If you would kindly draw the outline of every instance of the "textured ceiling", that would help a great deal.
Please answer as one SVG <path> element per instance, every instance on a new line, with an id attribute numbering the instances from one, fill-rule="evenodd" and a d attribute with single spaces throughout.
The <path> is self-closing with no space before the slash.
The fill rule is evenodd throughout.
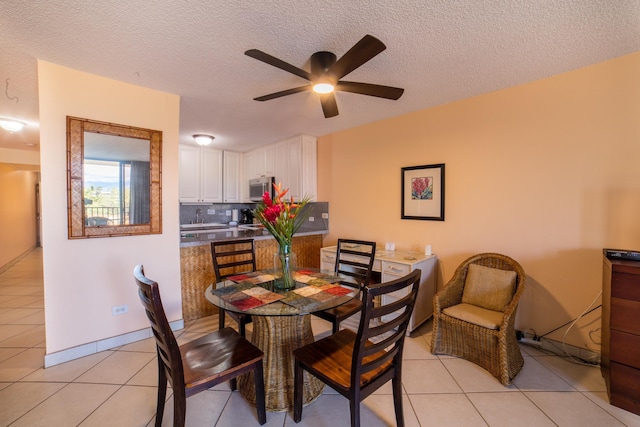
<path id="1" fill-rule="evenodd" d="M 180 143 L 191 143 L 193 133 L 210 133 L 216 136 L 215 144 L 221 148 L 243 151 L 300 133 L 317 136 L 539 79 L 640 50 L 640 2 L 636 0 L 505 0 L 501 1 L 457 0 L 405 0 L 383 1 L 361 0 L 271 0 L 249 1 L 175 0 L 150 1 L 34 0 L 1 0 L 0 5 L 0 75 L 3 91 L 0 95 L 0 115 L 20 118 L 29 122 L 28 130 L 13 135 L 0 129 L 0 148 L 39 149 L 36 58 L 94 74 L 181 95 Z M 245 49 L 257 48 L 307 70 L 310 54 L 322 50 L 332 51 L 339 57 L 367 33 L 382 40 L 388 49 L 349 75 L 348 80 L 403 87 L 405 92 L 398 102 L 342 92 L 336 94 L 340 115 L 325 120 L 316 94 L 305 92 L 265 102 L 252 101 L 255 97 L 305 84 L 304 80 L 244 55 Z"/>

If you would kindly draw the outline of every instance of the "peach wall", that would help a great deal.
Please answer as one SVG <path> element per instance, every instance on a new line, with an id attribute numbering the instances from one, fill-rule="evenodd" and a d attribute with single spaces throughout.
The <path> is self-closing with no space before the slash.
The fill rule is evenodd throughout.
<path id="1" fill-rule="evenodd" d="M 36 185 L 38 181 L 38 173 L 30 170 L 22 170 L 8 164 L 0 163 L 0 271 L 22 255 L 33 249 L 36 245 Z"/>
<path id="2" fill-rule="evenodd" d="M 340 236 L 396 243 L 396 248 L 413 249 L 430 243 L 440 259 L 440 285 L 451 277 L 458 264 L 472 254 L 488 251 L 504 253 L 521 262 L 530 279 L 518 313 L 516 328 L 545 333 L 578 316 L 601 292 L 602 248 L 640 249 L 640 79 L 640 52 L 557 76 L 325 136 L 318 139 L 318 199 L 330 202 L 331 230 L 324 243 L 331 244 Z M 400 169 L 404 166 L 446 163 L 445 222 L 400 220 Z M 566 337 L 570 344 L 599 351 L 599 331 L 590 340 L 589 332 L 600 327 L 600 308 L 580 322 Z M 561 340 L 564 328 L 548 337 Z"/>
<path id="3" fill-rule="evenodd" d="M 167 315 L 170 321 L 182 318 L 181 307 L 179 254 L 178 184 L 176 179 L 166 179 L 178 175 L 179 96 L 112 80 L 66 68 L 43 61 L 38 61 L 43 227 L 44 246 L 43 250 L 45 295 L 46 353 L 48 354 L 149 327 L 148 321 L 140 304 L 132 274 L 134 266 L 139 263 L 144 264 L 146 273 L 159 283 Z M 162 234 L 103 238 L 67 240 L 66 121 L 67 115 L 114 123 L 161 130 L 163 134 L 162 173 Z M 112 316 L 112 306 L 128 304 L 128 314 Z"/>

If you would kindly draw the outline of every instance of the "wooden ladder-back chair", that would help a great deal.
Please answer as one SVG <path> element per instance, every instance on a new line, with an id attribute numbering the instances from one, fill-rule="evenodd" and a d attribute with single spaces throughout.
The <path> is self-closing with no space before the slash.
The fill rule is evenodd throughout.
<path id="1" fill-rule="evenodd" d="M 494 253 L 483 253 L 468 258 L 458 267 L 450 281 L 434 297 L 434 314 L 431 350 L 432 354 L 444 354 L 456 356 L 472 362 L 486 369 L 504 385 L 510 384 L 525 363 L 517 342 L 514 323 L 519 300 L 525 288 L 526 275 L 519 263 L 507 256 Z"/>
<path id="2" fill-rule="evenodd" d="M 355 278 L 361 289 L 370 284 L 372 270 L 376 249 L 376 243 L 367 241 L 344 239 L 339 239 L 337 245 L 335 272 L 342 275 L 346 275 Z M 360 299 L 355 299 L 347 303 L 334 308 L 314 313 L 317 316 L 332 323 L 332 333 L 338 332 L 342 321 L 361 311 L 362 307 L 362 303 Z M 346 282 L 342 284 L 349 287 L 354 285 L 350 283 Z"/>
<path id="3" fill-rule="evenodd" d="M 218 283 L 228 277 L 241 273 L 252 272 L 256 270 L 255 251 L 254 239 L 241 239 L 231 241 L 211 242 L 211 252 L 215 276 Z M 241 336 L 245 337 L 246 330 L 245 326 L 252 321 L 251 316 L 247 314 L 235 313 L 219 308 L 219 329 L 225 328 L 225 315 L 228 315 L 237 322 Z"/>
<path id="4" fill-rule="evenodd" d="M 294 350 L 294 422 L 302 421 L 303 370 L 307 371 L 350 400 L 351 427 L 360 427 L 360 402 L 391 379 L 392 383 L 396 421 L 398 427 L 404 426 L 401 377 L 404 342 L 409 321 L 415 304 L 420 282 L 421 270 L 417 269 L 405 276 L 393 281 L 364 287 L 363 307 L 357 333 L 348 329 L 344 329 L 323 339 Z M 374 298 L 394 292 L 394 297 L 388 305 L 374 306 Z"/>
<path id="5" fill-rule="evenodd" d="M 181 427 L 185 425 L 186 413 L 186 398 L 228 380 L 232 380 L 244 373 L 253 372 L 255 380 L 257 414 L 259 423 L 264 424 L 266 420 L 263 368 L 264 353 L 230 328 L 224 328 L 179 346 L 171 329 L 163 308 L 157 283 L 145 277 L 142 265 L 137 265 L 134 270 L 134 277 L 139 289 L 139 296 L 148 318 L 156 341 L 158 366 L 158 390 L 155 427 L 160 427 L 162 423 L 168 381 L 172 388 L 174 403 L 174 427 Z M 232 389 L 235 389 L 235 381 L 232 381 Z"/>

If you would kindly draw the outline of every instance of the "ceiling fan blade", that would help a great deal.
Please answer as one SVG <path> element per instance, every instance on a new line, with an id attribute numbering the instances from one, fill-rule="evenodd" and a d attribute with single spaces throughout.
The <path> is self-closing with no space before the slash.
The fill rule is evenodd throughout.
<path id="1" fill-rule="evenodd" d="M 292 65 L 273 56 L 259 50 L 255 49 L 250 49 L 245 52 L 246 55 L 263 62 L 298 76 L 307 80 L 311 80 L 311 74 L 308 72 Z"/>
<path id="2" fill-rule="evenodd" d="M 395 100 L 399 99 L 402 95 L 405 89 L 401 88 L 380 85 L 365 83 L 341 81 L 336 84 L 335 90 L 360 94 Z"/>
<path id="3" fill-rule="evenodd" d="M 366 35 L 347 52 L 329 69 L 328 74 L 337 81 L 362 65 L 386 49 L 386 46 L 378 39 L 370 35 Z"/>
<path id="4" fill-rule="evenodd" d="M 253 100 L 260 101 L 265 101 L 297 93 L 309 90 L 311 90 L 311 85 L 306 85 L 304 86 L 298 87 L 277 92 L 255 98 Z"/>
<path id="5" fill-rule="evenodd" d="M 321 103 L 323 111 L 325 118 L 333 117 L 338 115 L 338 109 L 336 99 L 333 93 L 326 94 L 320 94 Z"/>

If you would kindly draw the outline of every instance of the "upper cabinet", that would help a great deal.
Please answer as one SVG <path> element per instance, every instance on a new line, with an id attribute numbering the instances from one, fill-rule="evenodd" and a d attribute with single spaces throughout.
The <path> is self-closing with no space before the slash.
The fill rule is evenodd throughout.
<path id="1" fill-rule="evenodd" d="M 257 178 L 264 177 L 275 176 L 275 171 L 274 167 L 275 163 L 275 156 L 273 144 L 268 146 L 264 147 L 245 153 L 244 159 L 245 171 L 245 176 L 247 180 Z"/>
<path id="2" fill-rule="evenodd" d="M 316 201 L 317 189 L 317 155 L 316 138 L 305 135 L 301 135 L 287 140 L 288 160 L 287 167 L 288 173 L 287 181 L 283 180 L 283 185 L 286 181 L 289 189 L 289 194 L 296 200 L 300 200 L 308 196 L 312 201 Z"/>
<path id="3" fill-rule="evenodd" d="M 248 185 L 248 180 L 259 177 L 274 176 L 277 183 L 282 183 L 283 188 L 289 188 L 289 195 L 293 196 L 295 200 L 299 200 L 308 194 L 315 202 L 317 190 L 317 161 L 316 138 L 306 135 L 300 135 L 245 153 L 245 186 Z"/>
<path id="4" fill-rule="evenodd" d="M 248 197 L 248 183 L 250 179 L 274 176 L 276 182 L 289 189 L 288 195 L 293 196 L 295 200 L 300 200 L 306 196 L 310 197 L 312 201 L 316 201 L 317 189 L 317 138 L 306 135 L 300 135 L 244 153 L 218 150 L 213 148 L 188 145 L 179 145 L 179 199 L 181 203 L 235 203 L 250 202 L 243 197 Z"/>
<path id="5" fill-rule="evenodd" d="M 241 202 L 242 195 L 241 178 L 241 162 L 242 154 L 237 152 L 224 151 L 223 158 L 224 167 L 223 168 L 223 199 L 225 203 L 234 203 Z"/>
<path id="6" fill-rule="evenodd" d="M 223 151 L 216 149 L 184 145 L 180 145 L 179 150 L 179 198 L 180 202 L 208 203 L 219 203 L 223 201 L 222 181 L 223 161 Z"/>

